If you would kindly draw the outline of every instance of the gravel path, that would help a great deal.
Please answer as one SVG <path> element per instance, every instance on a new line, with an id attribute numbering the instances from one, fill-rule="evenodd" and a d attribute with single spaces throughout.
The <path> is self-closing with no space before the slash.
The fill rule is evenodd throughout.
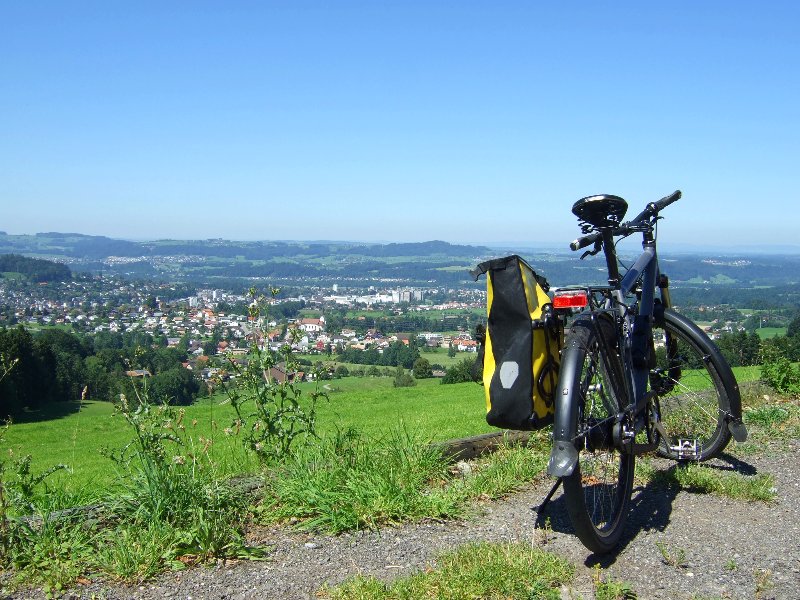
<path id="1" fill-rule="evenodd" d="M 281 529 L 254 532 L 255 537 L 275 547 L 267 561 L 228 563 L 165 575 L 138 588 L 93 584 L 77 589 L 70 598 L 142 599 L 171 598 L 191 599 L 314 598 L 322 584 L 336 584 L 355 574 L 373 575 L 385 579 L 411 574 L 430 564 L 439 553 L 468 542 L 529 540 L 570 560 L 578 567 L 572 587 L 562 590 L 562 597 L 593 599 L 592 572 L 599 563 L 605 576 L 630 583 L 640 599 L 738 598 L 800 599 L 800 442 L 794 440 L 787 451 L 717 463 L 720 468 L 735 469 L 746 474 L 769 472 L 776 477 L 777 500 L 771 504 L 739 502 L 710 495 L 670 491 L 662 487 L 648 486 L 634 491 L 633 510 L 620 551 L 611 557 L 596 558 L 585 549 L 573 534 L 559 493 L 548 509 L 552 531 L 535 530 L 532 506 L 540 502 L 552 483 L 546 479 L 504 500 L 481 505 L 479 515 L 465 522 L 426 522 L 393 529 L 334 537 L 300 534 Z M 665 564 L 659 544 L 675 556 L 685 553 L 682 566 Z M 42 598 L 36 593 L 17 597 Z"/>

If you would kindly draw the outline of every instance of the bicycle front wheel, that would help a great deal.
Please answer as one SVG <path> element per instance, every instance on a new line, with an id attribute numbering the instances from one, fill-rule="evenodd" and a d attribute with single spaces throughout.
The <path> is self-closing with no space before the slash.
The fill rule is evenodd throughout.
<path id="1" fill-rule="evenodd" d="M 565 503 L 572 523 L 578 537 L 587 548 L 596 553 L 607 553 L 616 546 L 623 532 L 628 510 L 634 474 L 634 455 L 614 448 L 613 431 L 616 415 L 627 405 L 622 365 L 616 346 L 616 331 L 613 323 L 602 315 L 576 318 L 567 339 L 561 365 L 560 394 L 571 395 L 570 400 L 576 409 L 570 433 L 578 453 L 578 462 L 572 473 L 563 479 Z"/>
<path id="2" fill-rule="evenodd" d="M 667 435 L 661 439 L 658 454 L 676 460 L 707 460 L 716 456 L 727 446 L 731 437 L 727 418 L 731 413 L 731 398 L 738 398 L 738 388 L 731 369 L 711 340 L 688 319 L 670 310 L 665 310 L 663 327 L 655 328 L 657 368 L 650 372 L 651 389 L 657 394 L 661 422 Z"/>

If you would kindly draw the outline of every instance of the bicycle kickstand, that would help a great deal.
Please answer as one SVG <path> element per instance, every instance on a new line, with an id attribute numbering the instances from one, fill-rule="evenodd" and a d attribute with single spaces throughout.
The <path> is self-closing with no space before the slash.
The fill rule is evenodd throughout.
<path id="1" fill-rule="evenodd" d="M 542 502 L 539 506 L 535 508 L 537 515 L 536 521 L 539 522 L 543 514 L 546 507 L 559 487 L 562 483 L 563 478 L 559 477 L 554 484 Z"/>

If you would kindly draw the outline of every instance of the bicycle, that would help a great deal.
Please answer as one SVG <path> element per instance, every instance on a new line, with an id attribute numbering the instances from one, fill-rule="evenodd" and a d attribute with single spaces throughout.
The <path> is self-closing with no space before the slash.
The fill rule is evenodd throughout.
<path id="1" fill-rule="evenodd" d="M 742 443 L 748 435 L 743 424 L 739 389 L 731 368 L 708 336 L 690 320 L 671 309 L 668 278 L 660 272 L 656 248 L 657 226 L 661 211 L 681 197 L 680 190 L 646 206 L 633 220 L 622 222 L 628 207 L 626 200 L 609 194 L 585 197 L 574 204 L 572 211 L 578 218 L 584 235 L 569 245 L 573 251 L 592 246 L 580 258 L 604 252 L 609 285 L 562 288 L 556 291 L 552 304 L 558 313 L 577 313 L 565 338 L 556 393 L 552 448 L 547 472 L 558 479 L 541 508 L 549 501 L 559 484 L 563 483 L 565 505 L 577 536 L 588 549 L 596 553 L 609 553 L 620 541 L 628 514 L 634 474 L 635 457 L 650 452 L 678 461 L 705 461 L 720 454 L 732 437 Z M 641 232 L 643 252 L 625 272 L 621 274 L 615 241 Z"/>

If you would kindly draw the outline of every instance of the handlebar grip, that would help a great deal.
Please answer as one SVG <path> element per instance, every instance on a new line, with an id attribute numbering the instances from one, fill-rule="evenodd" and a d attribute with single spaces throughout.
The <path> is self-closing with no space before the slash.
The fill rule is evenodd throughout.
<path id="1" fill-rule="evenodd" d="M 650 218 L 656 215 L 667 206 L 675 202 L 681 198 L 682 194 L 681 190 L 677 190 L 669 195 L 664 197 L 658 201 L 649 203 L 643 211 L 633 219 L 623 224 L 620 229 L 630 228 L 636 226 L 645 220 Z"/>
<path id="2" fill-rule="evenodd" d="M 659 211 L 678 200 L 682 197 L 682 193 L 680 190 L 676 190 L 676 191 L 654 203 Z"/>
<path id="3" fill-rule="evenodd" d="M 588 246 L 594 243 L 598 240 L 602 238 L 602 234 L 598 232 L 590 235 L 579 238 L 570 243 L 571 250 L 576 251 L 580 249 Z"/>

